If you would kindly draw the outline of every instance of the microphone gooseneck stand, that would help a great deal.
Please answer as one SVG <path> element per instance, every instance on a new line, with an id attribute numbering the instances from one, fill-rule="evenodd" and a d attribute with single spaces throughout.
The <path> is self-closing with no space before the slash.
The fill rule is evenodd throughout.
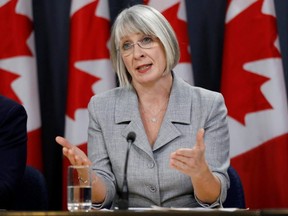
<path id="1" fill-rule="evenodd" d="M 136 135 L 134 132 L 129 132 L 126 139 L 128 144 L 126 154 L 126 156 L 124 168 L 124 176 L 122 189 L 120 195 L 120 197 L 118 201 L 118 208 L 121 210 L 127 210 L 129 206 L 129 195 L 127 177 L 127 173 L 128 161 L 129 157 L 130 149 L 134 141 L 135 141 Z"/>

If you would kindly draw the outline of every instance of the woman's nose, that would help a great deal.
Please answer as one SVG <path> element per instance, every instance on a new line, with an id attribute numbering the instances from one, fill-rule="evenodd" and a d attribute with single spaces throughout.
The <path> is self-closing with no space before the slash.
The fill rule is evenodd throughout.
<path id="1" fill-rule="evenodd" d="M 138 57 L 142 57 L 144 54 L 143 48 L 140 47 L 138 43 L 135 43 L 133 47 L 133 56 L 137 58 Z"/>

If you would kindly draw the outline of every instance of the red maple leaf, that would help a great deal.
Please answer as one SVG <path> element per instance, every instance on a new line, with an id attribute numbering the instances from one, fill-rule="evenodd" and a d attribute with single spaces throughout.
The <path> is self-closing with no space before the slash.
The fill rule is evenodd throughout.
<path id="1" fill-rule="evenodd" d="M 21 101 L 18 96 L 17 96 L 12 88 L 11 83 L 19 77 L 19 75 L 14 74 L 4 70 L 0 69 L 1 84 L 0 87 L 0 95 L 4 95 L 8 97 L 21 104 Z"/>
<path id="2" fill-rule="evenodd" d="M 244 64 L 254 61 L 275 57 L 280 57 L 280 54 L 274 45 L 277 36 L 276 25 L 276 21 L 273 16 L 264 14 L 260 11 L 264 0 L 261 0 L 256 2 L 249 7 L 229 22 L 226 25 L 223 65 L 222 80 L 222 90 L 228 110 L 230 116 L 244 125 L 245 123 L 245 115 L 254 112 L 273 108 L 272 107 L 260 90 L 261 85 L 262 85 L 270 79 L 259 75 L 255 74 L 244 69 Z"/>
<path id="3" fill-rule="evenodd" d="M 27 39 L 30 35 L 33 29 L 32 24 L 28 17 L 20 14 L 16 14 L 16 8 L 17 0 L 12 0 L 7 2 L 4 6 L 0 7 L 0 42 L 1 40 L 0 47 L 0 59 L 12 57 L 21 55 L 32 56 L 32 54 L 29 48 L 26 43 Z"/>
<path id="4" fill-rule="evenodd" d="M 170 7 L 163 11 L 162 12 L 163 16 L 167 19 L 173 28 L 176 34 L 177 39 L 179 44 L 181 55 L 180 53 L 180 58 L 179 63 L 183 63 L 186 62 L 190 63 L 191 61 L 191 56 L 189 52 L 189 44 L 188 29 L 187 22 L 186 22 L 182 20 L 178 19 L 178 11 L 180 6 L 180 2 L 179 2 Z M 143 3 L 148 5 L 149 4 L 149 0 L 144 0 Z"/>
<path id="5" fill-rule="evenodd" d="M 179 62 L 181 63 L 186 62 L 191 62 L 191 56 L 189 52 L 189 44 L 188 29 L 187 22 L 184 21 L 179 19 L 177 15 L 180 5 L 180 3 L 177 3 L 171 7 L 162 12 L 162 13 L 169 22 L 173 28 L 176 34 L 179 44 L 181 53 Z"/>
<path id="6" fill-rule="evenodd" d="M 10 0 L 0 8 L 0 42 L 0 59 L 9 58 L 17 56 L 33 56 L 26 42 L 33 30 L 32 23 L 27 16 L 16 14 L 16 8 L 17 0 Z M 15 93 L 11 86 L 13 81 L 19 78 L 20 76 L 10 72 L 6 70 L 0 70 L 1 83 L 0 88 L 0 93 L 20 103 L 22 102 Z"/>
<path id="7" fill-rule="evenodd" d="M 99 1 L 98 0 L 89 4 L 82 8 L 73 15 L 71 19 L 71 32 L 69 72 L 68 87 L 68 102 L 67 115 L 71 118 L 75 119 L 75 111 L 80 108 L 87 108 L 87 105 L 90 99 L 94 94 L 92 90 L 92 85 L 100 79 L 76 68 L 75 63 L 79 61 L 102 59 L 109 59 L 109 51 L 107 45 L 109 38 L 109 21 L 104 18 L 95 16 L 95 11 Z"/>

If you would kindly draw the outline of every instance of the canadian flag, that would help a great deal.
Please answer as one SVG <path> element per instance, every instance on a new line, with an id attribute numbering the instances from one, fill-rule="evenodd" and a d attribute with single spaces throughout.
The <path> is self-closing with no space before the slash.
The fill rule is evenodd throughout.
<path id="1" fill-rule="evenodd" d="M 87 153 L 87 145 L 88 113 L 87 106 L 90 99 L 94 94 L 98 94 L 104 91 L 115 87 L 116 83 L 115 77 L 109 57 L 110 18 L 109 11 L 108 1 L 104 0 L 73 0 L 71 4 L 70 25 L 70 48 L 69 67 L 68 86 L 67 109 L 66 113 L 65 136 L 69 141 Z M 67 159 L 64 159 L 63 166 L 63 208 L 66 208 L 67 198 L 67 191 L 66 187 L 67 183 L 67 167 L 69 163 Z"/>
<path id="2" fill-rule="evenodd" d="M 180 49 L 181 54 L 179 64 L 174 68 L 174 72 L 187 82 L 193 86 L 194 82 L 192 67 L 190 48 L 187 22 L 186 9 L 185 0 L 167 0 L 163 1 L 155 0 L 144 0 L 144 3 L 153 7 L 163 14 L 169 22 L 173 28 L 176 34 L 179 43 Z"/>
<path id="3" fill-rule="evenodd" d="M 226 18 L 222 82 L 222 92 L 225 98 L 228 109 L 230 133 L 231 135 L 231 163 L 238 172 L 241 178 L 244 188 L 247 208 L 255 209 L 288 207 L 288 186 L 287 182 L 288 176 L 288 119 L 287 96 L 285 91 L 285 87 L 281 56 L 279 47 L 274 2 L 269 0 L 247 0 L 243 1 L 239 0 L 231 0 L 228 5 Z"/>
<path id="4" fill-rule="evenodd" d="M 1 0 L 0 3 L 0 80 L 0 94 L 8 97 L 16 101 L 24 106 L 28 115 L 27 129 L 28 133 L 28 141 L 27 164 L 28 164 L 42 171 L 42 150 L 40 137 L 41 135 L 41 125 L 38 86 L 37 80 L 36 59 L 34 41 L 34 36 L 32 10 L 32 0 Z"/>

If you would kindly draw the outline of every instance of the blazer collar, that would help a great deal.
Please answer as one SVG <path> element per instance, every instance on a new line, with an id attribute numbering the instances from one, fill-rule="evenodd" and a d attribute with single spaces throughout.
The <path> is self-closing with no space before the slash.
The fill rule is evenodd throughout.
<path id="1" fill-rule="evenodd" d="M 168 107 L 161 126 L 156 142 L 154 143 L 153 150 L 156 150 L 160 148 L 178 137 L 182 134 L 176 126 L 175 123 L 186 124 L 190 124 L 191 120 L 191 97 L 191 93 L 188 88 L 186 83 L 175 75 L 174 76 L 173 84 L 170 96 L 169 101 Z"/>
<path id="2" fill-rule="evenodd" d="M 189 91 L 188 84 L 173 73 L 173 84 L 169 100 L 168 108 L 166 113 L 165 118 L 167 121 L 180 123 L 185 124 L 190 124 L 191 120 L 191 92 Z"/>
<path id="3" fill-rule="evenodd" d="M 140 115 L 138 107 L 138 98 L 136 93 L 134 89 L 123 88 L 119 98 L 117 99 L 115 109 L 115 122 L 116 124 L 127 123 L 127 126 L 123 129 L 121 133 L 123 137 L 127 137 L 128 133 L 131 131 L 135 132 L 136 136 L 136 138 L 133 145 L 145 152 L 149 157 L 153 158 L 153 154 L 151 150 L 151 146 L 148 141 L 142 121 Z"/>
<path id="4" fill-rule="evenodd" d="M 165 118 L 168 121 L 182 123 L 186 124 L 190 124 L 191 118 L 191 93 L 187 87 L 188 84 L 173 74 L 173 84 L 169 100 L 168 108 L 166 113 Z M 123 89 L 119 98 L 117 98 L 115 110 L 115 122 L 116 124 L 125 122 L 129 122 L 137 119 L 141 119 L 138 108 L 138 98 L 136 93 L 133 88 L 123 88 Z"/>
<path id="5" fill-rule="evenodd" d="M 120 95 L 116 100 L 115 113 L 115 123 L 117 124 L 121 123 L 128 122 L 138 119 L 140 117 L 138 109 L 138 98 L 136 93 L 134 89 L 132 88 L 122 88 L 122 91 Z"/>

